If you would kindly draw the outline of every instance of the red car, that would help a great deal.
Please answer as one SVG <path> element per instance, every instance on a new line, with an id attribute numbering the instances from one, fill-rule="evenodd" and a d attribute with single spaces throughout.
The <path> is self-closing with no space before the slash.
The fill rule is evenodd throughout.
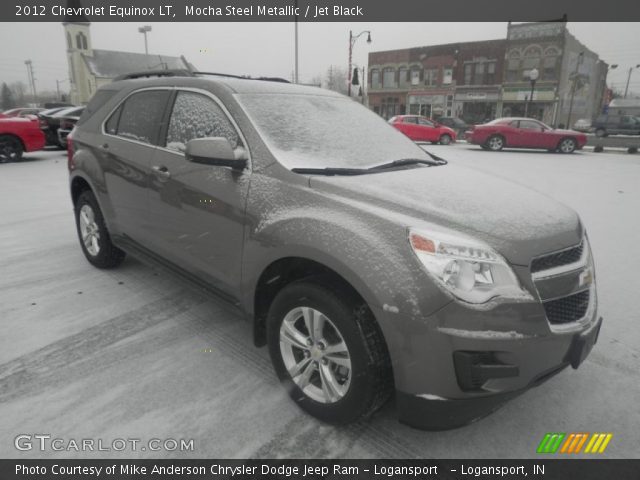
<path id="1" fill-rule="evenodd" d="M 586 134 L 571 130 L 554 129 L 537 120 L 529 118 L 500 118 L 485 124 L 474 126 L 471 131 L 466 132 L 466 140 L 470 143 L 479 145 L 484 149 L 496 151 L 502 150 L 504 147 L 515 148 L 545 149 L 551 152 L 558 151 L 565 153 L 571 153 L 578 149 L 582 149 L 587 142 Z"/>
<path id="2" fill-rule="evenodd" d="M 456 134 L 454 130 L 446 126 L 441 125 L 425 117 L 414 115 L 400 115 L 392 117 L 389 121 L 390 124 L 403 133 L 413 141 L 424 141 L 446 145 L 456 140 Z"/>
<path id="3" fill-rule="evenodd" d="M 35 115 L 44 109 L 41 108 L 25 107 L 21 108 L 16 108 L 4 111 L 5 112 L 0 113 L 0 118 L 15 117 L 23 117 L 27 115 Z"/>
<path id="4" fill-rule="evenodd" d="M 21 159 L 23 152 L 28 152 L 43 149 L 45 145 L 45 137 L 39 126 L 39 122 L 35 116 L 24 118 L 16 117 L 0 118 L 0 162 L 5 161 L 17 161 Z"/>

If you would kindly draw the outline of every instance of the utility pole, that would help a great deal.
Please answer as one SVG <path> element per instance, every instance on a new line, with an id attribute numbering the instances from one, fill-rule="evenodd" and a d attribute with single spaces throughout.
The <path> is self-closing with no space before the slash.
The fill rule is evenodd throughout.
<path id="1" fill-rule="evenodd" d="M 34 103 L 37 103 L 37 96 L 35 84 L 35 78 L 33 74 L 32 60 L 26 60 L 25 62 L 26 68 L 27 66 L 28 79 L 31 87 L 33 98 Z"/>
<path id="2" fill-rule="evenodd" d="M 630 80 L 634 67 L 630 67 L 629 69 L 628 76 L 625 89 L 624 98 L 627 98 L 628 91 L 630 82 Z M 640 68 L 640 64 L 639 64 L 634 68 Z"/>

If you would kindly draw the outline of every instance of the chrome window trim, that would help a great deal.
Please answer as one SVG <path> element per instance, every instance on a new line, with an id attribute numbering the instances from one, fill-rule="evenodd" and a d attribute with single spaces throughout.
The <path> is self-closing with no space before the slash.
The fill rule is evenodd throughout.
<path id="1" fill-rule="evenodd" d="M 146 87 L 135 90 L 131 92 L 127 95 L 113 108 L 109 112 L 105 117 L 101 124 L 101 133 L 105 136 L 148 147 L 153 149 L 171 153 L 184 158 L 184 153 L 161 146 L 107 133 L 105 128 L 108 121 L 115 112 L 121 106 L 133 95 L 141 92 L 157 90 L 170 92 L 177 91 L 187 91 L 202 94 L 211 99 L 219 106 L 237 132 L 240 139 L 241 139 L 248 158 L 245 170 L 252 171 L 252 158 L 250 148 L 242 131 L 237 123 L 224 104 L 220 101 L 218 97 L 206 90 L 198 88 L 188 87 L 177 87 L 156 86 L 152 87 Z"/>

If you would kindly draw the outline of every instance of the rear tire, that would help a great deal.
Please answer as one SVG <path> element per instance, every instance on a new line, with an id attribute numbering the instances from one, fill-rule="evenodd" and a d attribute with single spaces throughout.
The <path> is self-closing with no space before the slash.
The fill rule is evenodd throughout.
<path id="1" fill-rule="evenodd" d="M 24 150 L 21 141 L 13 135 L 0 135 L 0 162 L 7 162 L 12 161 L 16 162 L 21 160 Z"/>
<path id="2" fill-rule="evenodd" d="M 491 135 L 493 136 L 489 137 L 486 143 L 487 148 L 492 151 L 499 151 L 503 149 L 504 147 L 505 142 L 504 138 L 500 135 Z"/>
<path id="3" fill-rule="evenodd" d="M 349 423 L 371 415 L 388 400 L 393 390 L 392 373 L 388 354 L 382 334 L 369 309 L 360 302 L 349 299 L 320 283 L 306 279 L 286 285 L 276 296 L 269 310 L 267 320 L 267 336 L 270 355 L 276 372 L 292 399 L 305 411 L 315 417 L 326 422 L 340 424 Z"/>
<path id="4" fill-rule="evenodd" d="M 444 134 L 440 137 L 439 142 L 442 145 L 448 145 L 452 142 L 452 138 L 451 136 L 447 134 Z"/>
<path id="5" fill-rule="evenodd" d="M 116 267 L 122 263 L 127 254 L 112 244 L 104 219 L 94 194 L 90 190 L 86 190 L 79 195 L 74 208 L 78 236 L 83 253 L 89 262 L 97 268 L 107 269 Z"/>

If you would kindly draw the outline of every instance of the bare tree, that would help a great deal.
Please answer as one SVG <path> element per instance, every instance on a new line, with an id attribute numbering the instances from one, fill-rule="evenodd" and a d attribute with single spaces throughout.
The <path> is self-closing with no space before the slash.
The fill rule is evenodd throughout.
<path id="1" fill-rule="evenodd" d="M 346 69 L 332 65 L 331 65 L 327 71 L 326 80 L 326 88 L 343 94 L 347 94 L 348 90 L 347 78 L 347 74 Z"/>
<path id="2" fill-rule="evenodd" d="M 0 95 L 1 95 L 0 102 L 1 107 L 0 108 L 2 111 L 7 110 L 16 106 L 13 94 L 11 90 L 6 83 L 3 82 Z"/>

